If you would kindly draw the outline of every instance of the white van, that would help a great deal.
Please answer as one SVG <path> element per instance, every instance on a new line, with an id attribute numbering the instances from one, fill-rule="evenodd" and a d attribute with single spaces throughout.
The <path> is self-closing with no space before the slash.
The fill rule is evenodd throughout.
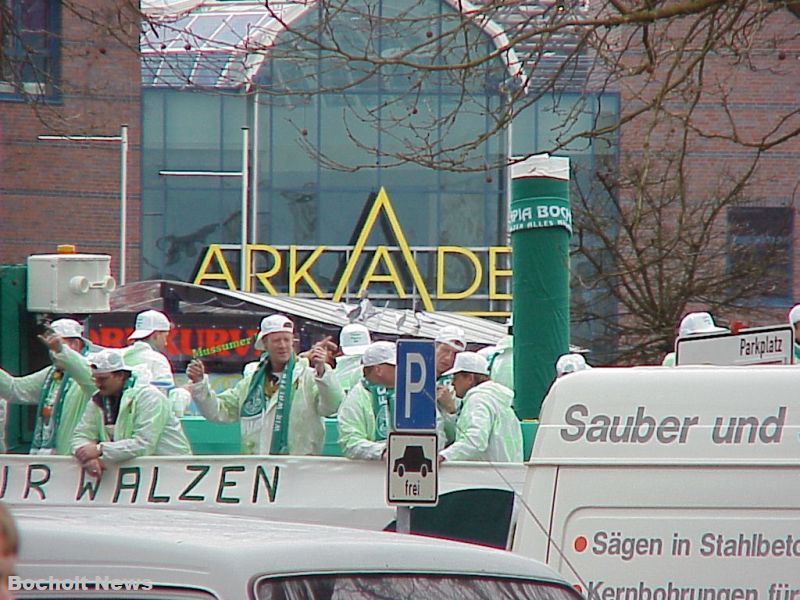
<path id="1" fill-rule="evenodd" d="M 800 597 L 800 367 L 684 367 L 598 368 L 569 375 L 556 381 L 544 402 L 513 543 L 513 551 L 545 562 L 582 589 L 590 600 L 790 600 Z"/>
<path id="2" fill-rule="evenodd" d="M 267 600 L 328 600 L 402 598 L 426 600 L 447 599 L 517 598 L 525 600 L 579 600 L 578 594 L 563 579 L 543 564 L 503 551 L 409 535 L 270 521 L 258 518 L 174 510 L 93 506 L 87 507 L 65 506 L 35 507 L 18 506 L 11 508 L 20 530 L 21 549 L 16 575 L 9 579 L 11 591 L 18 598 L 46 598 L 50 599 L 101 598 Z"/>

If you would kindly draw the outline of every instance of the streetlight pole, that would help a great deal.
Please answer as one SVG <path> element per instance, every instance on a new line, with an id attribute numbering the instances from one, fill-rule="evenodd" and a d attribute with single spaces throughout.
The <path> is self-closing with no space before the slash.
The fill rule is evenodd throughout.
<path id="1" fill-rule="evenodd" d="M 247 266 L 248 222 L 249 218 L 248 207 L 249 181 L 250 172 L 249 163 L 249 127 L 242 127 L 242 171 L 214 171 L 192 170 L 179 171 L 163 170 L 159 171 L 159 175 L 164 176 L 189 177 L 240 177 L 242 183 L 241 206 L 241 244 L 240 267 L 240 286 L 243 291 L 249 291 L 249 282 L 247 276 Z"/>
<path id="2" fill-rule="evenodd" d="M 114 136 L 62 135 L 39 135 L 36 139 L 44 141 L 68 141 L 91 142 L 120 142 L 120 267 L 119 274 L 120 286 L 125 285 L 126 281 L 127 211 L 127 159 L 129 147 L 128 140 L 128 125 L 124 124 L 120 126 L 120 135 Z"/>

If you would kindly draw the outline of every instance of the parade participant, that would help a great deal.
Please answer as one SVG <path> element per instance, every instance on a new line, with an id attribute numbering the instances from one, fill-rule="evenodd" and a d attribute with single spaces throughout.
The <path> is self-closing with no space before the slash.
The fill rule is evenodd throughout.
<path id="1" fill-rule="evenodd" d="M 345 456 L 352 459 L 377 460 L 385 455 L 388 433 L 394 430 L 393 417 L 394 411 L 396 376 L 396 346 L 393 342 L 379 341 L 370 344 L 361 357 L 363 376 L 360 380 L 350 391 L 342 403 L 337 416 L 337 422 L 339 434 L 339 444 Z M 445 443 L 444 424 L 440 413 L 437 409 L 436 431 L 440 448 Z"/>
<path id="2" fill-rule="evenodd" d="M 455 424 L 460 406 L 460 401 L 455 392 L 452 385 L 452 377 L 445 373 L 453 367 L 456 355 L 466 349 L 466 339 L 465 332 L 458 326 L 445 326 L 439 330 L 435 339 L 435 349 L 436 389 L 437 407 L 444 424 L 444 428 L 447 443 L 451 443 L 455 438 Z"/>
<path id="3" fill-rule="evenodd" d="M 294 323 L 284 315 L 276 314 L 263 318 L 255 345 L 263 353 L 258 368 L 246 375 L 232 388 L 216 394 L 210 388 L 203 364 L 197 360 L 190 361 L 187 371 L 190 383 L 187 387 L 197 408 L 207 420 L 217 422 L 240 422 L 241 436 L 241 453 L 246 454 L 284 454 L 305 455 L 320 454 L 324 443 L 323 417 L 332 415 L 336 412 L 343 397 L 342 390 L 327 360 L 329 352 L 321 345 L 314 346 L 307 359 L 294 353 Z"/>
<path id="4" fill-rule="evenodd" d="M 91 476 L 99 476 L 102 472 L 104 462 L 119 462 L 141 456 L 191 455 L 191 447 L 179 421 L 174 415 L 166 398 L 156 387 L 147 383 L 139 383 L 131 368 L 126 364 L 120 350 L 105 349 L 90 357 L 92 376 L 96 389 L 75 431 L 72 441 L 72 452 Z M 65 363 L 68 371 L 71 363 Z"/>
<path id="5" fill-rule="evenodd" d="M 717 326 L 711 314 L 707 312 L 692 312 L 683 317 L 680 324 L 679 331 L 679 338 L 687 337 L 697 335 L 715 333 L 729 333 L 728 329 Z M 662 366 L 675 366 L 675 353 L 674 351 L 667 354 L 662 362 Z"/>
<path id="6" fill-rule="evenodd" d="M 135 329 L 128 338 L 132 344 L 123 350 L 123 356 L 125 363 L 135 371 L 140 379 L 149 378 L 149 382 L 161 388 L 170 388 L 175 386 L 174 378 L 171 365 L 166 355 L 169 333 L 172 327 L 170 320 L 161 312 L 154 310 L 147 310 L 138 314 L 135 321 Z"/>
<path id="7" fill-rule="evenodd" d="M 59 319 L 50 324 L 48 333 L 40 338 L 50 347 L 53 364 L 32 374 L 21 377 L 14 377 L 0 369 L 0 398 L 11 403 L 37 405 L 34 429 L 30 454 L 49 455 L 53 454 L 70 455 L 72 435 L 83 413 L 91 393 L 85 390 L 93 388 L 90 370 L 84 358 L 89 349 L 89 341 L 83 337 L 83 326 L 73 319 Z M 62 338 L 64 347 L 69 347 L 79 358 L 73 373 L 65 373 L 62 362 Z M 50 340 L 59 340 L 55 346 L 50 346 Z"/>
<path id="8" fill-rule="evenodd" d="M 795 341 L 794 346 L 794 363 L 800 363 L 800 304 L 796 304 L 789 312 L 789 322 L 792 326 L 794 330 L 794 337 Z"/>
<path id="9" fill-rule="evenodd" d="M 339 347 L 343 355 L 336 358 L 335 374 L 345 395 L 358 383 L 362 376 L 362 355 L 371 342 L 370 331 L 362 324 L 352 323 L 342 327 L 339 338 Z"/>
<path id="10" fill-rule="evenodd" d="M 342 403 L 337 416 L 340 446 L 345 456 L 352 459 L 376 460 L 382 458 L 386 449 L 386 441 L 388 434 L 393 428 L 391 423 L 395 398 L 396 348 L 394 343 L 386 341 L 379 341 L 368 345 L 360 359 L 363 370 L 363 376 L 349 392 Z"/>
<path id="11" fill-rule="evenodd" d="M 558 378 L 571 373 L 592 368 L 591 366 L 587 364 L 583 355 L 576 353 L 567 353 L 559 357 L 556 363 L 556 377 Z"/>
<path id="12" fill-rule="evenodd" d="M 507 322 L 507 335 L 502 338 L 495 347 L 495 352 L 487 358 L 489 369 L 491 379 L 507 387 L 513 391 L 514 390 L 513 347 L 513 333 L 512 320 L 510 317 Z"/>
<path id="13" fill-rule="evenodd" d="M 457 422 L 455 442 L 440 452 L 440 460 L 461 460 L 503 462 L 521 462 L 523 458 L 523 442 L 520 424 L 512 408 L 513 394 L 508 388 L 490 380 L 487 362 L 483 357 L 474 352 L 461 352 L 456 356 L 453 368 L 446 373 L 453 377 L 453 385 L 458 396 L 464 400 Z"/>

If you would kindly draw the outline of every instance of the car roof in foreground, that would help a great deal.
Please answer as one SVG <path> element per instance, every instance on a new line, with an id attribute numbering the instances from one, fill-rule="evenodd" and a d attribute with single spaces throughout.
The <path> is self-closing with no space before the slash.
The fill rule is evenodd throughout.
<path id="1" fill-rule="evenodd" d="M 564 580 L 547 566 L 509 552 L 427 537 L 306 524 L 277 522 L 263 519 L 189 511 L 109 507 L 11 507 L 20 529 L 21 548 L 19 564 L 22 573 L 29 564 L 52 565 L 51 571 L 63 565 L 70 575 L 131 577 L 168 568 L 174 580 L 176 573 L 185 573 L 187 584 L 200 583 L 207 577 L 211 583 L 228 571 L 258 575 L 294 575 L 308 573 L 369 573 L 406 572 L 525 578 L 563 584 Z M 157 582 L 156 575 L 150 574 L 148 578 Z"/>

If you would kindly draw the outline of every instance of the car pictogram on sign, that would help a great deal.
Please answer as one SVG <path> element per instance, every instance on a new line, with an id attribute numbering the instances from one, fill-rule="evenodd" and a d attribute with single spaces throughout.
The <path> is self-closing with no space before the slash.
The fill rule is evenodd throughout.
<path id="1" fill-rule="evenodd" d="M 403 477 L 407 473 L 419 473 L 424 478 L 432 469 L 432 461 L 425 456 L 423 447 L 418 445 L 410 445 L 405 448 L 403 456 L 394 461 L 393 471 L 397 473 L 399 477 Z"/>

